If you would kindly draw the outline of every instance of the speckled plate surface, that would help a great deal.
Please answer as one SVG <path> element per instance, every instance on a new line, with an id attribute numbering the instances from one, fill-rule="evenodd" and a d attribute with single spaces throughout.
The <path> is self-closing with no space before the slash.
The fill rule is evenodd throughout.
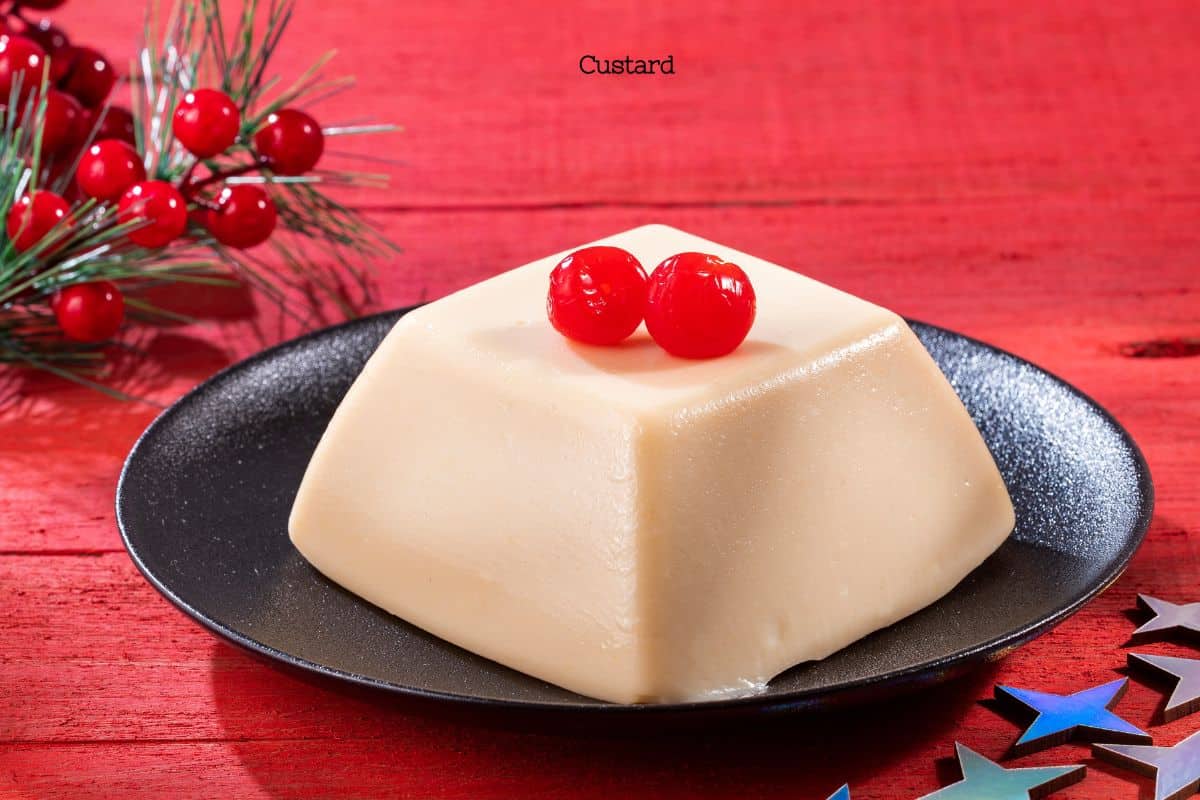
<path id="1" fill-rule="evenodd" d="M 405 695 L 543 714 L 566 713 L 615 716 L 738 715 L 825 707 L 942 681 L 976 664 L 995 659 L 1060 622 L 1115 580 L 1139 545 L 1151 516 L 1152 485 L 1145 462 L 1129 435 L 1105 411 L 1072 387 L 1013 355 L 938 327 L 912 324 L 965 403 L 999 463 L 1016 507 L 1017 530 L 999 550 L 942 601 L 819 662 L 798 666 L 773 680 L 764 694 L 749 698 L 657 706 L 620 706 L 590 700 L 470 654 L 377 609 L 323 578 L 292 548 L 286 533 L 287 516 L 305 466 L 330 416 L 361 367 L 401 312 L 393 312 L 331 328 L 276 347 L 228 369 L 183 397 L 148 428 L 127 459 L 117 491 L 117 519 L 130 556 L 152 585 L 189 616 L 225 640 L 293 667 Z"/>

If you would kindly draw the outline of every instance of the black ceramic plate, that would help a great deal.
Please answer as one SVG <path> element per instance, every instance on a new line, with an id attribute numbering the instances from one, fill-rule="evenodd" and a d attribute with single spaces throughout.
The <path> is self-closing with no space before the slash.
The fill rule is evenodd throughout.
<path id="1" fill-rule="evenodd" d="M 1017 507 L 1017 527 L 1007 543 L 940 602 L 819 662 L 796 667 L 771 682 L 766 693 L 749 698 L 663 706 L 620 706 L 590 700 L 477 657 L 379 610 L 323 578 L 293 549 L 285 532 L 288 513 L 308 459 L 338 402 L 400 312 L 380 315 L 311 334 L 237 364 L 193 390 L 158 418 L 141 437 L 127 460 L 117 491 L 117 519 L 129 554 L 148 580 L 176 606 L 215 634 L 269 658 L 317 673 L 406 695 L 540 712 L 581 712 L 594 715 L 732 714 L 829 706 L 947 679 L 974 664 L 998 658 L 1066 618 L 1115 580 L 1141 541 L 1151 514 L 1152 486 L 1146 465 L 1131 438 L 1104 410 L 1067 384 L 1010 354 L 949 331 L 914 322 L 914 328 L 962 398 L 995 456 Z"/>

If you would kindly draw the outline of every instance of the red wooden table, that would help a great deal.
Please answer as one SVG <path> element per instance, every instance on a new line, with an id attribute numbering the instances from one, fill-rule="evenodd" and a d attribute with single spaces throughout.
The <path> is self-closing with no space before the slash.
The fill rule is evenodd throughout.
<path id="1" fill-rule="evenodd" d="M 323 119 L 387 118 L 405 124 L 405 134 L 344 145 L 396 159 L 389 191 L 355 197 L 406 250 L 378 275 L 384 307 L 435 297 L 545 253 L 645 222 L 662 221 L 767 257 L 907 314 L 996 342 L 1064 376 L 1112 410 L 1144 447 L 1159 498 L 1152 531 L 1124 578 L 1070 621 L 997 665 L 938 689 L 832 717 L 794 719 L 761 729 L 711 730 L 648 738 L 516 730 L 467 718 L 447 720 L 382 696 L 353 694 L 281 673 L 213 639 L 176 612 L 142 580 L 120 546 L 111 507 L 121 459 L 156 411 L 51 381 L 34 381 L 0 418 L 0 798 L 300 797 L 533 797 L 822 798 L 847 779 L 857 799 L 916 797 L 954 779 L 954 740 L 997 759 L 1017 734 L 1016 726 L 979 703 L 997 682 L 1065 692 L 1110 679 L 1122 664 L 1135 592 L 1200 601 L 1200 357 L 1136 357 L 1128 344 L 1200 336 L 1200 11 L 1193 2 L 1092 3 L 924 2 L 898 3 L 527 2 L 413 3 L 303 2 L 279 67 L 293 74 L 327 47 L 342 48 L 338 62 L 361 86 L 324 106 Z M 279 336 L 266 308 L 259 326 L 240 319 L 161 332 L 147 343 L 151 357 L 128 378 L 133 388 L 163 402 Z M 68 30 L 122 60 L 140 29 L 141 4 L 73 1 L 58 16 Z M 1147 798 L 1151 781 L 1092 760 L 1083 746 L 1069 745 L 1011 762 L 1022 766 L 1088 760 L 1089 777 L 1055 798 Z M 673 77 L 586 77 L 576 65 L 583 54 L 675 56 Z M 1137 725 L 1150 726 L 1161 691 L 1135 681 L 1118 709 Z M 1157 743 L 1169 745 L 1200 728 L 1200 715 L 1151 728 Z M 1144 650 L 1188 654 L 1188 647 L 1159 643 Z"/>

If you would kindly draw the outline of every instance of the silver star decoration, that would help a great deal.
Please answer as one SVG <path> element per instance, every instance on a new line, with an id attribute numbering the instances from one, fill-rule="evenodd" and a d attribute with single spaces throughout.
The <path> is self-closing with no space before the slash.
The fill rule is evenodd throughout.
<path id="1" fill-rule="evenodd" d="M 1147 637 L 1177 630 L 1187 631 L 1193 634 L 1200 634 L 1200 603 L 1176 604 L 1146 595 L 1139 594 L 1138 599 L 1141 605 L 1156 615 L 1133 632 L 1132 638 Z"/>
<path id="2" fill-rule="evenodd" d="M 961 781 L 924 796 L 918 800 L 1028 800 L 1041 798 L 1066 786 L 1082 780 L 1087 771 L 1083 765 L 1006 769 L 959 743 L 955 743 L 956 751 L 963 777 Z"/>
<path id="3" fill-rule="evenodd" d="M 997 685 L 994 692 L 996 699 L 1037 712 L 1037 717 L 1011 748 L 1014 755 L 1022 755 L 1065 742 L 1073 738 L 1094 742 L 1100 741 L 1150 744 L 1151 737 L 1109 710 L 1120 700 L 1128 684 L 1128 679 L 1121 679 L 1068 695 L 1061 695 Z"/>
<path id="4" fill-rule="evenodd" d="M 828 800 L 851 800 L 848 784 L 844 785 L 828 798 Z"/>
<path id="5" fill-rule="evenodd" d="M 1146 669 L 1158 675 L 1163 675 L 1176 680 L 1176 685 L 1162 712 L 1163 722 L 1170 722 L 1200 709 L 1200 660 L 1166 656 L 1130 653 L 1127 660 L 1130 667 Z"/>
<path id="6" fill-rule="evenodd" d="M 1155 777 L 1155 789 L 1154 800 L 1182 800 L 1194 794 L 1200 787 L 1200 732 L 1196 732 L 1173 747 L 1162 747 L 1138 745 L 1093 745 L 1095 755 L 1137 772 Z"/>

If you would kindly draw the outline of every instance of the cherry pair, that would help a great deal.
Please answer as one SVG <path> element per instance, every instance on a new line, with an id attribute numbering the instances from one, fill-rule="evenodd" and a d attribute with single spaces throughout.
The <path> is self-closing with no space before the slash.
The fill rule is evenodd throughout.
<path id="1" fill-rule="evenodd" d="M 746 337 L 755 318 L 756 298 L 749 280 L 741 268 L 714 255 L 691 252 L 676 254 L 659 263 L 648 278 L 640 262 L 629 252 L 613 246 L 592 246 L 573 252 L 561 261 L 551 273 L 547 308 L 550 321 L 559 332 L 571 339 L 593 345 L 616 345 L 632 334 L 644 319 L 651 338 L 667 352 L 677 357 L 699 359 L 723 356 L 737 348 Z"/>

